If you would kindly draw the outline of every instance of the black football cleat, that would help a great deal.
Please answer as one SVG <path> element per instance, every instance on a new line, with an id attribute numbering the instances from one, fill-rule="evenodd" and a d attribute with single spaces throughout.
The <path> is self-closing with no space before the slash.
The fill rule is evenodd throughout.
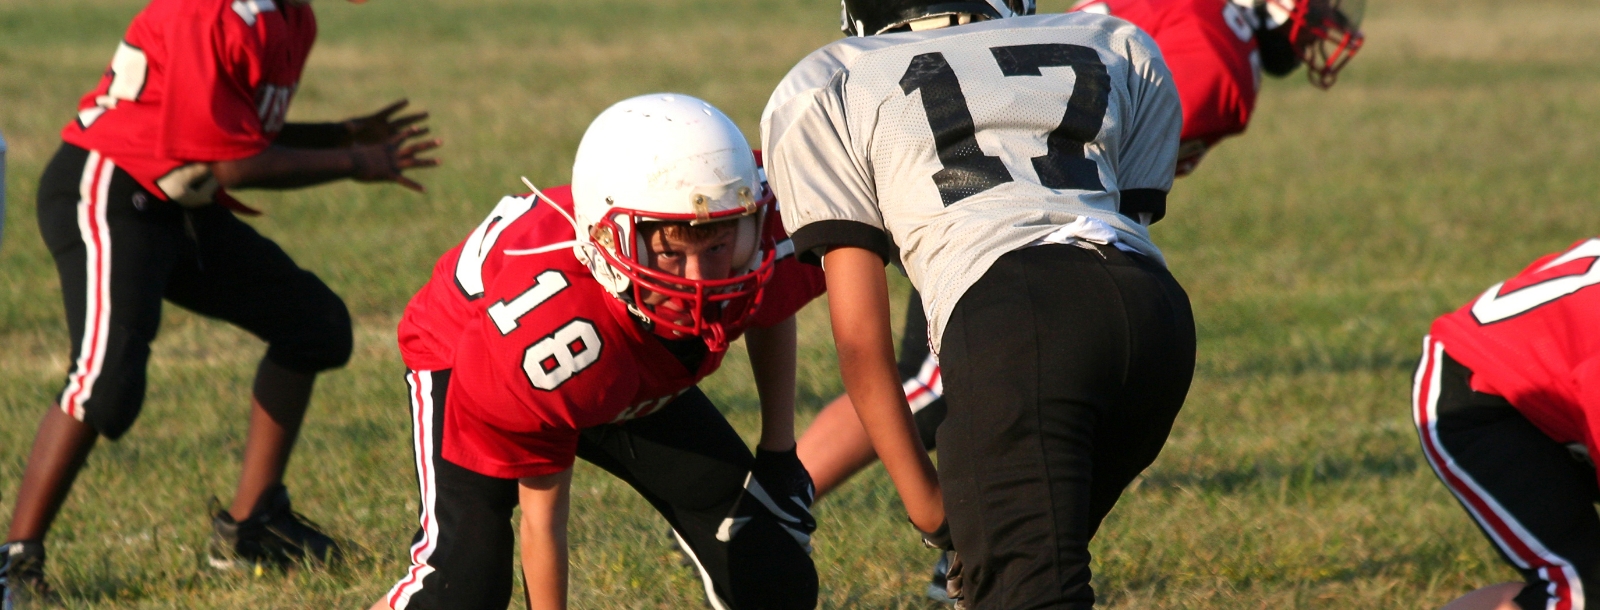
<path id="1" fill-rule="evenodd" d="M 44 571 L 45 552 L 41 542 L 21 541 L 0 545 L 0 610 L 28 610 L 34 608 L 58 606 L 61 600 L 46 583 Z"/>
<path id="2" fill-rule="evenodd" d="M 237 521 L 213 499 L 213 530 L 208 561 L 216 569 L 233 569 L 241 567 L 264 567 L 285 568 L 303 563 L 325 566 L 338 564 L 342 559 L 341 547 L 317 525 L 292 510 L 287 489 L 280 485 L 264 493 L 249 517 L 242 521 Z"/>

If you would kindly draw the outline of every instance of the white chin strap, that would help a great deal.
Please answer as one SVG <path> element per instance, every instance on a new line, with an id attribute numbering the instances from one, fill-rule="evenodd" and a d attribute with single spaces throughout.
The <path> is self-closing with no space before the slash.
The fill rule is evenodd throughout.
<path id="1" fill-rule="evenodd" d="M 583 231 L 577 220 L 548 197 L 526 177 L 520 178 L 536 197 L 544 201 L 567 220 L 573 228 L 576 239 L 525 250 L 508 250 L 504 253 L 509 256 L 529 255 L 549 252 L 571 247 L 576 258 L 590 270 L 592 276 L 609 292 L 620 296 L 630 285 L 629 279 L 609 265 L 599 253 L 594 251 L 597 247 L 587 240 L 579 237 Z"/>

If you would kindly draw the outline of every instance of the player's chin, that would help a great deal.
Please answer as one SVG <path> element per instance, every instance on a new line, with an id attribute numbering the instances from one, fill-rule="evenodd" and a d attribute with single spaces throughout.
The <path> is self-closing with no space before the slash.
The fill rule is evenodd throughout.
<path id="1" fill-rule="evenodd" d="M 667 324 L 657 323 L 653 331 L 656 335 L 671 339 L 683 339 L 697 336 L 669 328 L 668 324 L 681 328 L 691 329 L 697 327 L 694 318 L 674 302 L 668 299 L 665 303 L 650 304 L 647 299 L 646 304 L 654 318 Z"/>
<path id="2" fill-rule="evenodd" d="M 655 335 L 668 340 L 684 340 L 698 338 L 697 336 L 669 329 L 659 325 L 652 331 Z"/>

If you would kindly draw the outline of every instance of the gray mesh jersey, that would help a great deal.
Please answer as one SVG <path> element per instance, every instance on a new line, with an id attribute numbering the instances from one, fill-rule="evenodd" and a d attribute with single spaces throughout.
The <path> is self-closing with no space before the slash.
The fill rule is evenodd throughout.
<path id="1" fill-rule="evenodd" d="M 858 246 L 876 251 L 888 261 L 897 254 L 923 299 L 934 351 L 956 302 L 1001 255 L 1023 247 L 1084 215 L 1111 225 L 1121 243 L 1163 261 L 1137 213 L 1163 211 L 1172 180 L 1181 121 L 1180 99 L 1158 48 L 1148 35 L 1126 21 L 1104 15 L 1073 13 L 1010 18 L 931 30 L 841 39 L 812 53 L 791 70 L 772 95 L 761 119 L 765 164 L 787 227 L 803 260 L 816 262 L 829 246 Z"/>

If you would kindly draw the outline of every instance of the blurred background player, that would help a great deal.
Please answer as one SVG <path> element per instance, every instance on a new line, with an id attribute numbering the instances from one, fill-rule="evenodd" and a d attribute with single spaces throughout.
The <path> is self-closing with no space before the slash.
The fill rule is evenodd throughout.
<path id="1" fill-rule="evenodd" d="M 1528 610 L 1588 608 L 1587 595 L 1600 590 L 1600 521 L 1594 504 L 1600 500 L 1600 486 L 1592 457 L 1600 452 L 1600 294 L 1600 239 L 1591 238 L 1539 259 L 1512 278 L 1495 285 L 1461 309 L 1436 319 L 1424 341 L 1424 352 L 1414 380 L 1413 413 L 1423 451 L 1430 465 L 1507 563 L 1523 574 L 1524 582 L 1502 583 L 1474 591 L 1446 606 L 1446 610 Z"/>
<path id="2" fill-rule="evenodd" d="M 1155 39 L 1173 73 L 1183 106 L 1184 120 L 1176 175 L 1189 175 L 1209 150 L 1224 138 L 1244 132 L 1253 113 L 1263 71 L 1276 77 L 1286 76 L 1304 64 L 1309 81 L 1323 90 L 1333 85 L 1339 72 L 1361 47 L 1364 37 L 1358 27 L 1364 11 L 1364 0 L 1091 0 L 1075 5 L 1074 10 L 1114 15 L 1138 25 Z"/>
<path id="3" fill-rule="evenodd" d="M 405 102 L 342 123 L 296 124 L 284 122 L 318 29 L 309 1 L 154 0 L 134 18 L 98 86 L 80 101 L 75 119 L 62 130 L 63 143 L 43 173 L 38 194 L 39 227 L 60 274 L 72 345 L 72 362 L 64 388 L 41 422 L 18 493 L 8 532 L 7 594 L 46 594 L 43 540 L 98 436 L 119 439 L 137 418 L 145 393 L 146 367 L 164 299 L 202 315 L 229 321 L 269 343 L 255 376 L 241 477 L 230 507 L 214 511 L 211 562 L 222 568 L 237 562 L 284 564 L 307 558 L 327 560 L 338 557 L 334 541 L 294 515 L 281 480 L 318 372 L 343 365 L 351 352 L 351 319 L 341 299 L 313 274 L 298 267 L 282 249 L 233 215 L 248 210 L 229 194 L 228 189 L 303 187 L 345 178 L 394 182 L 421 191 L 402 171 L 436 163 L 416 156 L 439 142 L 407 142 L 427 131 L 414 126 L 426 115 L 393 116 Z"/>
<path id="4" fill-rule="evenodd" d="M 1178 94 L 1151 38 L 1125 21 L 1080 13 L 1034 17 L 1032 1 L 936 2 L 909 0 L 844 0 L 844 30 L 855 36 L 818 49 L 790 71 L 769 100 L 762 122 L 769 172 L 801 260 L 824 261 L 839 365 L 863 429 L 924 538 L 965 558 L 966 598 L 976 608 L 1090 607 L 1088 542 L 1125 485 L 1156 457 L 1187 392 L 1194 364 L 1194 330 L 1186 295 L 1169 274 L 1144 225 L 1161 216 L 1171 186 L 1182 117 Z M 932 350 L 943 357 L 950 425 L 938 428 L 940 459 L 937 479 L 919 439 L 904 388 L 895 372 L 883 265 L 899 261 L 922 293 Z M 948 533 L 939 531 L 948 510 Z"/>
<path id="5" fill-rule="evenodd" d="M 408 572 L 373 609 L 505 609 L 512 591 L 513 509 L 521 506 L 520 549 L 530 609 L 566 608 L 569 492 L 575 458 L 582 458 L 632 485 L 670 524 L 676 538 L 698 569 L 714 609 L 810 609 L 817 603 L 817 574 L 809 556 L 811 483 L 794 452 L 796 312 L 824 290 L 820 272 L 796 262 L 755 158 L 740 130 L 715 107 L 687 95 L 655 94 L 623 100 L 598 115 L 581 138 L 569 186 L 502 200 L 475 231 L 438 261 L 431 281 L 409 302 L 398 335 L 411 396 L 421 509 Z M 729 343 L 744 334 L 762 410 L 762 432 L 755 456 L 696 384 L 719 368 Z"/>
<path id="6" fill-rule="evenodd" d="M 1175 175 L 1186 176 L 1221 139 L 1244 132 L 1253 113 L 1262 73 L 1285 77 L 1303 64 L 1312 83 L 1327 89 L 1364 41 L 1359 26 L 1364 7 L 1363 0 L 1094 0 L 1078 4 L 1073 10 L 1116 15 L 1144 29 L 1155 40 L 1171 70 L 1181 101 L 1184 116 Z M 799 440 L 799 454 L 816 483 L 819 499 L 877 459 L 847 395 L 838 397 L 820 413 Z M 930 451 L 936 447 L 935 431 L 945 418 L 942 371 L 928 348 L 927 326 L 920 294 L 914 288 L 909 295 L 897 368 L 922 441 Z M 943 564 L 936 569 L 929 595 L 943 600 Z"/>

